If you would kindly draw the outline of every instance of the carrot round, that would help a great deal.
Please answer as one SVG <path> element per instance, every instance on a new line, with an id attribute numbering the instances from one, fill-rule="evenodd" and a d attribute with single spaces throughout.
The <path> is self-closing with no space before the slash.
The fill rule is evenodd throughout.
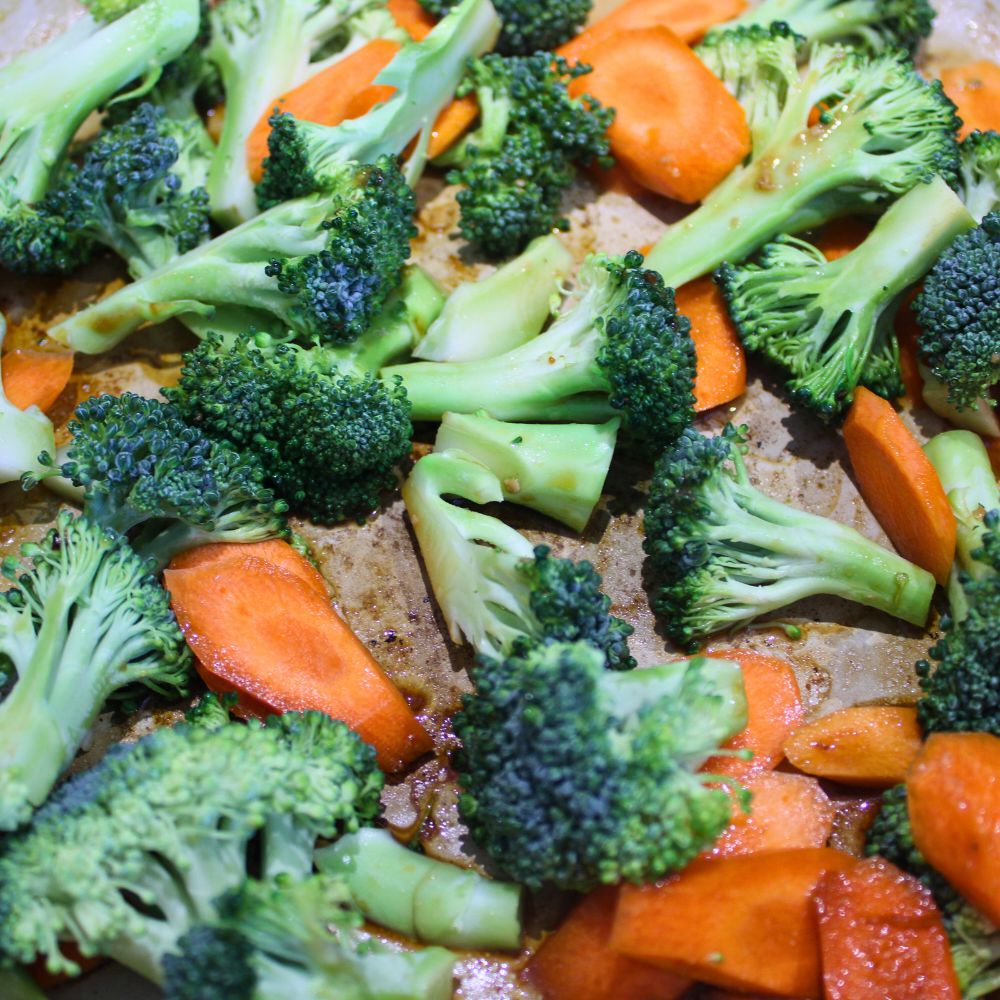
<path id="1" fill-rule="evenodd" d="M 345 722 L 376 749 L 381 768 L 393 772 L 432 748 L 432 742 L 398 691 L 362 643 L 331 607 L 328 600 L 287 569 L 250 556 L 184 569 L 168 569 L 163 576 L 179 623 L 202 668 L 273 712 L 317 709 Z"/>
<path id="2" fill-rule="evenodd" d="M 940 77 L 946 94 L 956 105 L 963 124 L 959 134 L 961 139 L 973 131 L 1000 130 L 1000 65 L 987 60 L 976 62 L 946 69 L 941 72 Z"/>
<path id="3" fill-rule="evenodd" d="M 906 427 L 890 403 L 862 386 L 856 392 L 843 429 L 844 440 L 861 495 L 901 555 L 932 573 L 940 584 L 946 584 L 954 560 L 957 530 L 955 518 L 935 470 L 916 439 Z"/>
<path id="4" fill-rule="evenodd" d="M 993 923 L 1000 926 L 1000 738 L 985 733 L 935 733 L 928 738 L 907 780 L 909 811 L 914 841 L 929 863 L 943 875 L 967 900 Z"/>
<path id="5" fill-rule="evenodd" d="M 710 984 L 737 990 L 768 993 L 783 997 L 818 996 L 822 990 L 818 933 L 811 898 L 815 887 L 825 872 L 849 870 L 857 862 L 852 856 L 827 848 L 769 852 L 694 862 L 679 875 L 659 885 L 621 887 L 611 937 L 611 947 L 625 955 Z"/>
<path id="6" fill-rule="evenodd" d="M 582 900 L 554 933 L 547 937 L 526 965 L 525 976 L 545 1000 L 639 1000 L 673 1000 L 682 996 L 691 986 L 690 980 L 676 976 L 655 967 L 635 961 L 610 950 L 609 940 L 618 893 L 615 887 L 598 888 Z"/>
<path id="7" fill-rule="evenodd" d="M 696 350 L 695 409 L 700 412 L 730 402 L 746 391 L 746 367 L 745 354 L 741 340 L 731 319 L 720 289 L 708 275 L 687 283 L 676 290 L 676 310 L 691 321 L 691 336 Z"/>
<path id="8" fill-rule="evenodd" d="M 818 919 L 823 972 L 824 1000 L 940 1000 L 959 1000 L 961 996 L 941 915 L 929 890 L 916 879 L 878 857 L 862 861 L 849 871 L 827 872 L 819 882 L 814 899 Z"/>
<path id="9" fill-rule="evenodd" d="M 784 743 L 785 757 L 799 771 L 824 779 L 852 785 L 885 788 L 902 782 L 921 748 L 922 737 L 915 708 L 900 706 L 856 706 L 835 711 L 795 730 Z"/>
<path id="10" fill-rule="evenodd" d="M 573 80 L 569 88 L 574 97 L 586 92 L 617 111 L 608 133 L 613 155 L 636 181 L 653 191 L 689 204 L 702 200 L 750 151 L 750 134 L 743 108 L 684 42 L 668 28 L 661 26 L 618 32 L 589 44 L 583 53 L 593 72 Z"/>
<path id="11" fill-rule="evenodd" d="M 67 385 L 73 369 L 73 353 L 65 351 L 56 352 L 22 349 L 15 349 L 4 354 L 0 364 L 4 393 L 13 406 L 23 410 L 33 405 L 44 411 L 48 410 L 55 402 Z"/>
<path id="12" fill-rule="evenodd" d="M 428 35 L 435 25 L 435 20 L 427 11 L 418 0 L 388 0 L 386 8 L 398 26 L 408 33 L 411 39 L 415 41 L 420 41 Z"/>

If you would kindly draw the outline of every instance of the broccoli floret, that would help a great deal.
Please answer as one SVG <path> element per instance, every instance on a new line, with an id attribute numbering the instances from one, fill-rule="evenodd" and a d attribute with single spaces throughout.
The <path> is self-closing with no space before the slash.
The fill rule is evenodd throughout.
<path id="1" fill-rule="evenodd" d="M 582 891 L 601 883 L 652 881 L 682 867 L 709 845 L 728 823 L 733 800 L 714 775 L 698 773 L 699 766 L 746 723 L 746 703 L 739 666 L 728 661 L 697 659 L 626 672 L 606 671 L 602 654 L 588 643 L 560 643 L 522 648 L 504 660 L 483 657 L 473 675 L 477 693 L 465 697 L 453 724 L 463 746 L 454 759 L 461 787 L 460 812 L 475 840 L 506 874 L 532 888 L 548 884 Z"/>
<path id="2" fill-rule="evenodd" d="M 218 728 L 184 725 L 159 730 L 135 744 L 115 746 L 96 767 L 69 778 L 35 814 L 31 824 L 0 842 L 0 963 L 27 962 L 43 955 L 51 972 L 78 973 L 77 964 L 60 951 L 60 941 L 73 941 L 84 955 L 106 954 L 156 982 L 162 981 L 162 960 L 193 925 L 216 920 L 216 901 L 255 873 L 267 880 L 283 874 L 302 879 L 310 874 L 315 839 L 337 837 L 371 821 L 378 811 L 383 777 L 375 765 L 374 750 L 342 724 L 317 711 L 272 717 L 267 725 L 231 723 Z"/>
<path id="3" fill-rule="evenodd" d="M 587 94 L 571 98 L 568 89 L 573 80 L 590 73 L 590 67 L 580 62 L 570 67 L 565 59 L 546 51 L 523 56 L 488 55 L 472 61 L 457 92 L 459 96 L 475 93 L 480 110 L 480 125 L 440 158 L 440 162 L 455 168 L 446 176 L 449 182 L 463 186 L 457 197 L 461 212 L 459 226 L 463 236 L 491 257 L 508 257 L 520 251 L 529 240 L 557 228 L 568 229 L 568 220 L 559 216 L 560 199 L 575 177 L 577 164 L 611 164 L 607 130 L 615 113 Z"/>
<path id="4" fill-rule="evenodd" d="M 601 497 L 614 452 L 619 424 L 617 418 L 602 424 L 529 424 L 498 421 L 481 412 L 474 415 L 444 414 L 435 442 L 435 451 L 458 451 L 469 455 L 489 468 L 500 481 L 504 499 L 538 511 L 564 523 L 577 531 L 583 531 Z"/>
<path id="5" fill-rule="evenodd" d="M 262 207 L 339 185 L 341 174 L 357 169 L 356 164 L 375 161 L 378 157 L 401 155 L 414 136 L 428 129 L 441 109 L 450 101 L 462 77 L 467 59 L 491 48 L 500 24 L 489 0 L 464 0 L 420 42 L 408 42 L 376 78 L 377 85 L 395 88 L 394 93 L 363 116 L 332 126 L 298 120 L 289 113 L 273 115 L 268 139 L 269 155 L 264 164 L 264 176 L 256 191 Z M 408 169 L 409 178 L 414 181 L 422 168 L 425 154 L 418 151 Z"/>
<path id="6" fill-rule="evenodd" d="M 238 703 L 238 693 L 230 692 L 221 696 L 211 692 L 205 692 L 199 699 L 185 714 L 185 720 L 189 725 L 204 726 L 211 728 L 218 728 L 228 724 L 230 720 L 230 713 Z"/>
<path id="7" fill-rule="evenodd" d="M 695 354 L 688 320 L 676 312 L 673 293 L 656 274 L 643 268 L 642 256 L 634 250 L 621 259 L 591 254 L 578 275 L 579 290 L 574 304 L 543 333 L 519 347 L 493 358 L 463 363 L 424 362 L 383 368 L 383 378 L 401 377 L 412 406 L 413 420 L 439 420 L 444 412 L 475 413 L 485 408 L 495 419 L 545 422 L 567 420 L 598 423 L 620 415 L 625 433 L 639 446 L 663 447 L 693 421 Z"/>
<path id="8" fill-rule="evenodd" d="M 960 164 L 958 180 L 956 189 L 977 222 L 983 221 L 984 217 L 1000 208 L 1000 133 L 993 131 L 974 131 L 959 144 Z"/>
<path id="9" fill-rule="evenodd" d="M 198 0 L 146 0 L 107 26 L 86 15 L 50 43 L 27 53 L 0 70 L 0 266 L 21 273 L 66 273 L 85 261 L 91 253 L 91 242 L 44 200 L 64 164 L 67 148 L 85 118 L 127 84 L 144 75 L 154 78 L 163 64 L 176 57 L 192 41 L 198 29 Z"/>
<path id="10" fill-rule="evenodd" d="M 792 376 L 786 385 L 793 399 L 828 420 L 839 417 L 850 404 L 859 383 L 890 400 L 903 394 L 893 322 L 901 293 L 918 281 L 956 237 L 973 227 L 974 221 L 962 203 L 940 177 L 928 184 L 915 187 L 893 204 L 858 248 L 831 262 L 819 249 L 802 240 L 787 236 L 763 248 L 759 263 L 722 266 L 716 274 L 731 315 L 747 347 L 762 354 Z"/>
<path id="11" fill-rule="evenodd" d="M 298 881 L 280 879 L 276 882 L 248 881 L 221 901 L 219 924 L 196 927 L 180 941 L 180 952 L 166 959 L 165 1000 L 277 1000 L 281 998 L 343 998 L 353 1000 L 448 1000 L 452 995 L 453 954 L 439 947 L 405 952 L 365 935 L 362 929 L 362 916 L 352 905 L 348 889 L 339 878 L 321 875 Z M 243 974 L 221 970 L 245 969 Z"/>
<path id="12" fill-rule="evenodd" d="M 286 503 L 276 500 L 265 484 L 265 471 L 254 456 L 238 452 L 231 444 L 210 439 L 199 429 L 185 422 L 175 406 L 126 392 L 120 396 L 103 395 L 86 400 L 78 406 L 69 427 L 73 437 L 65 463 L 52 469 L 85 490 L 84 511 L 92 522 L 127 536 L 134 549 L 162 569 L 177 552 L 209 542 L 249 542 L 287 536 Z"/>
<path id="13" fill-rule="evenodd" d="M 652 604 L 673 639 L 688 648 L 713 632 L 745 625 L 760 616 L 816 594 L 836 596 L 878 609 L 917 626 L 925 624 L 936 583 L 931 574 L 841 524 L 797 509 L 765 495 L 751 485 L 743 460 L 747 429 L 728 424 L 719 436 L 707 437 L 690 428 L 658 461 L 651 483 L 644 524 L 648 569 L 653 588 Z"/>
<path id="14" fill-rule="evenodd" d="M 752 82 L 757 75 L 766 83 L 760 111 L 754 109 L 754 148 L 748 161 L 735 169 L 692 213 L 670 227 L 647 258 L 647 265 L 660 273 L 672 288 L 715 270 L 722 262 L 738 263 L 779 234 L 817 225 L 830 218 L 850 212 L 867 211 L 940 173 L 948 181 L 955 180 L 958 164 L 955 109 L 937 81 L 925 82 L 904 53 L 893 49 L 871 56 L 838 46 L 816 45 L 799 78 L 776 87 L 783 74 L 755 69 L 758 59 L 767 67 L 786 65 L 795 58 L 796 38 L 780 25 L 778 36 L 765 31 L 758 46 L 748 45 L 744 77 Z M 809 124 L 816 107 L 823 108 L 816 123 Z"/>
<path id="15" fill-rule="evenodd" d="M 527 55 L 543 50 L 551 50 L 574 37 L 586 22 L 592 8 L 592 0 L 497 0 L 494 4 L 502 22 L 502 28 L 496 47 L 501 53 Z M 423 7 L 435 17 L 441 17 L 451 9 L 458 0 L 420 0 Z"/>
<path id="16" fill-rule="evenodd" d="M 0 830 L 11 830 L 28 820 L 76 754 L 99 712 L 114 694 L 137 685 L 165 695 L 184 695 L 190 675 L 191 657 L 169 605 L 169 596 L 151 574 L 149 565 L 129 548 L 123 537 L 64 511 L 42 542 L 22 545 L 22 554 L 29 564 L 25 570 L 12 557 L 2 564 L 2 574 L 17 584 L 0 595 L 0 661 L 13 669 L 16 681 L 0 703 Z"/>
<path id="17" fill-rule="evenodd" d="M 24 473 L 38 474 L 45 469 L 39 458 L 44 453 L 51 456 L 55 451 L 54 427 L 48 417 L 34 404 L 24 411 L 16 406 L 6 397 L 0 375 L 0 485 L 20 480 Z M 2 347 L 7 331 L 6 319 L 0 312 L 0 369 L 2 369 Z"/>
<path id="18" fill-rule="evenodd" d="M 991 387 L 1000 381 L 1000 211 L 986 215 L 979 227 L 958 237 L 942 254 L 927 276 L 924 285 L 913 306 L 919 326 L 918 347 L 921 356 L 936 377 L 947 386 L 949 402 L 961 410 L 975 409 L 980 400 L 989 400 Z"/>
<path id="19" fill-rule="evenodd" d="M 338 190 L 286 202 L 175 259 L 52 327 L 51 336 L 87 354 L 106 351 L 138 328 L 175 317 L 203 322 L 208 318 L 230 330 L 240 322 L 246 330 L 250 316 L 260 329 L 284 338 L 289 330 L 304 343 L 347 343 L 363 333 L 400 281 L 415 230 L 412 221 L 414 198 L 394 162 L 387 160 L 343 174 Z"/>

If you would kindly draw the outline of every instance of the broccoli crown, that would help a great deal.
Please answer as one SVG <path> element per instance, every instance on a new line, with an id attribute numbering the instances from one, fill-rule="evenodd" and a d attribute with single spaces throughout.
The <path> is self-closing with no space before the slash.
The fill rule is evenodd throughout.
<path id="1" fill-rule="evenodd" d="M 257 872 L 265 879 L 284 873 L 303 879 L 311 871 L 313 842 L 357 829 L 377 814 L 382 781 L 373 750 L 342 724 L 317 711 L 270 718 L 267 725 L 179 726 L 160 730 L 132 745 L 116 745 L 96 767 L 69 778 L 36 813 L 31 824 L 0 842 L 0 957 L 9 962 L 29 962 L 37 955 L 45 956 L 50 970 L 77 972 L 76 964 L 60 952 L 60 940 L 74 940 L 84 955 L 109 954 L 159 982 L 163 957 L 194 924 L 214 921 L 216 900 Z"/>
<path id="2" fill-rule="evenodd" d="M 956 189 L 977 221 L 981 221 L 986 215 L 1000 208 L 1000 133 L 992 131 L 974 131 L 959 144 L 960 162 L 958 181 Z"/>
<path id="3" fill-rule="evenodd" d="M 68 274 L 90 260 L 94 249 L 92 240 L 83 232 L 74 231 L 66 217 L 60 214 L 59 207 L 54 201 L 45 200 L 31 207 L 18 200 L 9 181 L 0 178 L 0 267 L 17 274 Z"/>
<path id="4" fill-rule="evenodd" d="M 975 408 L 980 400 L 989 397 L 989 390 L 1000 378 L 1000 213 L 994 212 L 985 217 L 979 227 L 956 238 L 926 276 L 923 289 L 913 305 L 920 329 L 918 344 L 920 354 L 937 378 L 947 385 L 949 402 L 961 409 Z"/>
<path id="5" fill-rule="evenodd" d="M 585 23 L 592 7 L 592 0 L 496 0 L 494 6 L 502 21 L 502 27 L 497 46 L 498 52 L 508 55 L 525 55 L 553 49 L 575 36 Z M 423 7 L 435 17 L 443 17 L 459 0 L 420 0 Z"/>
<path id="6" fill-rule="evenodd" d="M 412 430 L 405 392 L 396 384 L 385 384 L 370 374 L 344 370 L 320 348 L 305 349 L 291 344 L 276 344 L 263 336 L 227 342 L 213 335 L 186 356 L 178 386 L 164 392 L 184 420 L 213 438 L 222 438 L 258 459 L 276 493 L 292 508 L 319 523 L 334 523 L 348 517 L 363 516 L 379 505 L 379 492 L 395 485 L 394 467 L 410 453 Z"/>
<path id="7" fill-rule="evenodd" d="M 288 534 L 284 514 L 288 506 L 265 486 L 265 472 L 256 457 L 238 452 L 232 445 L 209 438 L 199 429 L 186 423 L 175 406 L 129 393 L 118 396 L 103 395 L 81 402 L 69 426 L 73 437 L 61 474 L 86 490 L 85 511 L 94 522 L 127 535 L 139 552 L 164 565 L 176 551 L 209 541 L 256 541 Z"/>
<path id="8" fill-rule="evenodd" d="M 532 888 L 548 884 L 578 890 L 625 879 L 635 882 L 651 881 L 683 866 L 712 842 L 729 821 L 731 798 L 723 788 L 709 786 L 714 776 L 695 773 L 698 767 L 745 722 L 746 707 L 739 668 L 730 663 L 700 659 L 627 672 L 606 671 L 603 654 L 588 643 L 533 645 L 502 660 L 482 657 L 474 674 L 476 694 L 463 697 L 463 706 L 453 722 L 463 745 L 455 760 L 462 792 L 459 808 L 475 839 L 510 877 Z"/>
<path id="9" fill-rule="evenodd" d="M 254 1000 L 259 978 L 253 964 L 253 948 L 240 932 L 229 927 L 198 924 L 179 939 L 176 952 L 163 956 L 165 1000 Z"/>
<path id="10" fill-rule="evenodd" d="M 570 67 L 563 58 L 541 50 L 531 55 L 506 57 L 493 53 L 471 62 L 458 91 L 459 96 L 475 92 L 481 109 L 482 125 L 445 158 L 458 167 L 447 175 L 449 182 L 464 185 L 457 198 L 461 209 L 460 228 L 464 236 L 494 258 L 516 254 L 532 239 L 556 227 L 565 229 L 569 223 L 557 216 L 561 195 L 575 179 L 575 164 L 610 163 L 607 131 L 615 113 L 587 94 L 572 99 L 568 91 L 569 83 L 591 71 L 582 62 Z"/>

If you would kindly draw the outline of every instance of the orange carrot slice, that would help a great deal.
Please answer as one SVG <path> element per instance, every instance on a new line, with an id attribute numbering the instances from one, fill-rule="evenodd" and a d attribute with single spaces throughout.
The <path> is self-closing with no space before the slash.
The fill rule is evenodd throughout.
<path id="1" fill-rule="evenodd" d="M 975 62 L 947 69 L 941 72 L 940 77 L 946 94 L 956 105 L 963 124 L 958 137 L 963 138 L 973 131 L 1000 130 L 1000 65 L 987 60 Z"/>
<path id="2" fill-rule="evenodd" d="M 428 157 L 432 159 L 444 152 L 466 133 L 479 116 L 479 107 L 475 95 L 469 94 L 463 97 L 455 99 L 443 109 L 436 119 L 431 132 L 427 152 Z"/>
<path id="3" fill-rule="evenodd" d="M 918 285 L 908 292 L 901 303 L 894 320 L 894 329 L 899 347 L 899 363 L 901 378 L 905 388 L 904 400 L 912 406 L 923 406 L 923 381 L 919 368 L 918 339 L 920 331 L 912 306 L 922 287 Z"/>
<path id="4" fill-rule="evenodd" d="M 418 0 L 387 0 L 386 7 L 398 26 L 407 32 L 413 41 L 420 41 L 428 35 L 435 25 L 435 20 L 426 10 Z"/>
<path id="5" fill-rule="evenodd" d="M 13 406 L 23 410 L 33 405 L 44 411 L 48 410 L 55 402 L 67 385 L 73 369 L 73 352 L 56 352 L 22 349 L 15 349 L 4 354 L 0 363 L 4 393 Z"/>
<path id="6" fill-rule="evenodd" d="M 843 428 L 844 439 L 861 494 L 899 553 L 933 574 L 943 586 L 947 581 L 954 557 L 957 532 L 955 518 L 935 470 L 916 439 L 906 427 L 890 403 L 863 387 L 858 387 Z"/>

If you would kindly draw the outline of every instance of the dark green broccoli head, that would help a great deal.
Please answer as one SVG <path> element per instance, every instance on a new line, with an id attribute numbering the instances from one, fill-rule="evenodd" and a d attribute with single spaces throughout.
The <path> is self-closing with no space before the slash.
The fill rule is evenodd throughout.
<path id="1" fill-rule="evenodd" d="M 348 517 L 363 516 L 378 506 L 380 492 L 395 484 L 394 467 L 410 453 L 412 430 L 405 392 L 397 385 L 383 383 L 370 374 L 344 370 L 320 348 L 305 349 L 289 344 L 276 344 L 263 337 L 227 343 L 213 336 L 187 355 L 178 386 L 164 391 L 184 420 L 214 438 L 222 438 L 258 459 L 275 491 L 290 507 L 320 523 L 334 523 Z"/>
<path id="2" fill-rule="evenodd" d="M 70 273 L 88 261 L 94 252 L 93 241 L 86 233 L 75 231 L 55 203 L 45 201 L 33 206 L 26 205 L 17 198 L 11 185 L 0 179 L 0 267 L 17 274 L 35 274 L 58 275 Z"/>
<path id="3" fill-rule="evenodd" d="M 621 672 L 607 671 L 603 654 L 588 643 L 533 645 L 501 660 L 482 657 L 474 674 L 476 693 L 465 697 L 454 724 L 463 745 L 455 760 L 462 792 L 459 809 L 477 843 L 515 880 L 533 888 L 548 884 L 584 891 L 599 883 L 651 881 L 683 866 L 711 843 L 728 822 L 732 803 L 728 793 L 695 771 L 721 743 L 744 725 L 746 708 L 739 667 L 723 661 L 680 661 L 653 668 Z"/>
<path id="4" fill-rule="evenodd" d="M 988 398 L 990 389 L 1000 378 L 1000 213 L 990 213 L 979 227 L 955 239 L 926 276 L 923 289 L 913 305 L 920 328 L 918 344 L 921 355 L 936 377 L 947 385 L 949 400 L 958 408 L 975 408 L 980 399 Z"/>
<path id="5" fill-rule="evenodd" d="M 993 131 L 974 131 L 959 144 L 960 162 L 957 191 L 976 220 L 980 221 L 987 215 L 1000 207 L 1000 133 Z"/>
<path id="6" fill-rule="evenodd" d="M 503 24 L 497 46 L 499 52 L 509 55 L 529 55 L 538 51 L 554 49 L 577 34 L 588 18 L 593 0 L 496 0 L 494 6 Z M 434 16 L 440 18 L 455 6 L 458 0 L 421 0 L 423 7 Z"/>
<path id="7" fill-rule="evenodd" d="M 252 960 L 253 950 L 246 938 L 237 931 L 226 927 L 197 925 L 179 939 L 176 953 L 167 954 L 163 959 L 164 975 L 163 989 L 166 1000 L 254 1000 L 258 979 Z"/>

